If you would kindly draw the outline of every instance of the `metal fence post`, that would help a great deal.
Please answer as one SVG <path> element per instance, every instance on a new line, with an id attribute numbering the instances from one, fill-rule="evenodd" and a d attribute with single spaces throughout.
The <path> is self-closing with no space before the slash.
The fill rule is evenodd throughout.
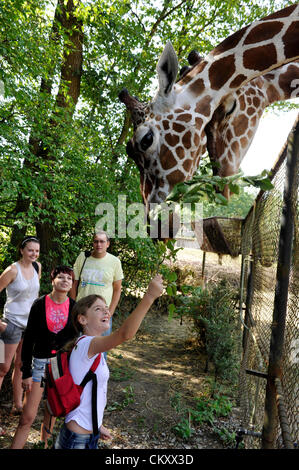
<path id="1" fill-rule="evenodd" d="M 299 151 L 299 123 L 298 119 L 293 132 L 290 136 L 288 143 L 288 154 L 286 164 L 286 174 L 284 190 L 279 247 L 274 306 L 268 372 L 266 391 L 264 422 L 262 434 L 262 448 L 267 449 L 274 448 L 276 435 L 278 411 L 277 408 L 275 378 L 281 379 L 285 325 L 287 306 L 290 271 L 294 230 L 294 216 L 292 208 L 293 194 L 295 186 L 297 175 Z"/>

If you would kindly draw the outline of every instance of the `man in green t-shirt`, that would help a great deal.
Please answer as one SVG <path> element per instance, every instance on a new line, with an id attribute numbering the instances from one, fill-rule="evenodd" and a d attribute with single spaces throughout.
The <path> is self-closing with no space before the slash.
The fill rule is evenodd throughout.
<path id="1" fill-rule="evenodd" d="M 77 301 L 81 298 L 91 294 L 95 294 L 102 295 L 105 299 L 111 315 L 110 328 L 104 335 L 109 335 L 112 330 L 112 317 L 117 306 L 120 298 L 122 286 L 123 273 L 120 259 L 107 252 L 110 242 L 107 232 L 99 231 L 93 235 L 93 248 L 90 255 L 87 258 L 85 253 L 81 252 L 75 261 L 74 268 L 75 281 L 73 282 L 73 286 L 70 292 L 70 297 Z"/>

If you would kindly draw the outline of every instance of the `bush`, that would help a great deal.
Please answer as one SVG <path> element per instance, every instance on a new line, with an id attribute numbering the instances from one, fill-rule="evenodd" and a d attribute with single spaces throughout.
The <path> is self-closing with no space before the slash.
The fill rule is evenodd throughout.
<path id="1" fill-rule="evenodd" d="M 197 333 L 199 346 L 204 349 L 207 355 L 207 359 L 213 363 L 215 367 L 215 377 L 219 377 L 234 382 L 237 378 L 239 362 L 239 347 L 241 334 L 238 325 L 238 317 L 236 311 L 237 292 L 232 287 L 227 280 L 223 280 L 214 286 L 204 289 L 200 287 L 184 287 L 184 295 L 179 297 L 179 305 L 176 309 L 176 313 L 182 316 L 188 315 L 193 319 L 195 328 Z"/>

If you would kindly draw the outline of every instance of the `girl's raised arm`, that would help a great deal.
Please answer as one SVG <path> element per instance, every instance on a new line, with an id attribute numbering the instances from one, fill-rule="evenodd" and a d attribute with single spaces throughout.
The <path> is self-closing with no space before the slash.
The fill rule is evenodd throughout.
<path id="1" fill-rule="evenodd" d="M 150 283 L 145 294 L 138 305 L 124 322 L 119 329 L 108 336 L 98 336 L 94 337 L 89 346 L 88 354 L 89 358 L 98 353 L 110 350 L 120 344 L 133 338 L 138 330 L 146 314 L 154 302 L 163 292 L 163 280 L 161 275 L 157 275 Z"/>

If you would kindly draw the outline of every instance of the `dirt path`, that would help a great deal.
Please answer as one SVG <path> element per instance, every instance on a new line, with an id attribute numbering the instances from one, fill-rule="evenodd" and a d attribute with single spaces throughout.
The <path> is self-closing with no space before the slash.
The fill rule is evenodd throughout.
<path id="1" fill-rule="evenodd" d="M 188 342 L 193 337 L 189 324 L 185 323 L 181 325 L 179 320 L 168 321 L 167 316 L 156 313 L 150 313 L 144 323 L 141 330 L 133 341 L 122 345 L 110 355 L 109 364 L 111 371 L 111 378 L 109 388 L 109 397 L 104 422 L 113 432 L 114 437 L 111 443 L 102 446 L 109 448 L 141 448 L 145 449 L 162 448 L 223 448 L 220 442 L 206 429 L 195 429 L 193 435 L 187 439 L 183 439 L 177 436 L 173 429 L 186 415 L 183 411 L 186 405 L 191 404 L 196 396 L 202 391 L 208 387 L 207 376 L 203 371 L 205 364 L 204 358 L 199 356 Z M 119 408 L 112 411 L 108 411 L 114 407 Z"/>

